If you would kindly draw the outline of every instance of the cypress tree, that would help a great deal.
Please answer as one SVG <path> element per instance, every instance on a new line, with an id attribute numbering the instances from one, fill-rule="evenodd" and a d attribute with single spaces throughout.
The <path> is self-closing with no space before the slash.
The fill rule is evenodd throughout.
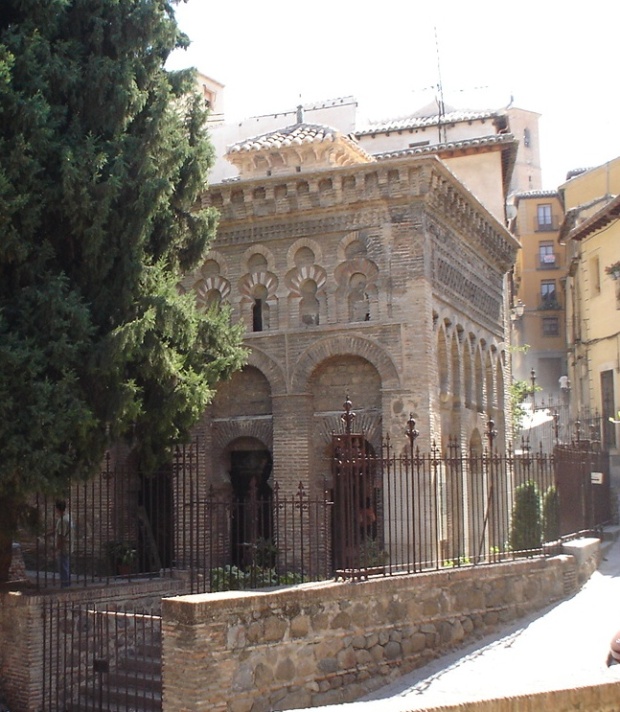
<path id="1" fill-rule="evenodd" d="M 99 465 L 107 444 L 131 432 L 143 467 L 154 467 L 183 438 L 211 399 L 215 383 L 242 365 L 241 332 L 230 326 L 226 311 L 199 313 L 192 295 L 179 293 L 180 276 L 195 267 L 204 256 L 215 229 L 216 214 L 198 205 L 214 155 L 205 132 L 205 104 L 195 92 L 192 71 L 170 72 L 163 67 L 171 51 L 188 43 L 175 22 L 173 4 L 164 0 L 3 0 L 0 6 L 0 581 L 7 579 L 12 537 L 32 492 L 58 493 L 75 477 L 88 477 Z"/>
<path id="2" fill-rule="evenodd" d="M 535 482 L 529 480 L 515 488 L 509 538 L 509 544 L 512 551 L 518 553 L 526 552 L 541 548 L 542 538 L 541 505 L 539 490 Z"/>

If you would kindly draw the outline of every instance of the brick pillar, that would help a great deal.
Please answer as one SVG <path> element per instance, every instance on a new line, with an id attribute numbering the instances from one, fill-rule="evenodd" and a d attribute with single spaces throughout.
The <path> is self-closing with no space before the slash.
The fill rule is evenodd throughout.
<path id="1" fill-rule="evenodd" d="M 313 413 L 312 394 L 287 395 L 274 396 L 272 401 L 273 411 L 273 480 L 279 483 L 280 487 L 287 492 L 296 491 L 298 485 L 301 480 L 306 487 L 310 487 L 310 475 L 312 471 L 313 451 L 312 437 Z"/>
<path id="2" fill-rule="evenodd" d="M 19 593 L 0 594 L 0 683 L 0 694 L 3 695 L 11 712 L 35 712 L 41 708 L 42 702 L 43 678 L 43 633 L 41 603 L 41 598 L 24 596 Z"/>

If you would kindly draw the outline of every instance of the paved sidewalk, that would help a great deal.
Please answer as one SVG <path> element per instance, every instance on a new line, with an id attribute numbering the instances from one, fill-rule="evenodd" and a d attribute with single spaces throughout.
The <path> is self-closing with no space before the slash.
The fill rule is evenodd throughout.
<path id="1" fill-rule="evenodd" d="M 585 686 L 620 681 L 620 664 L 607 667 L 606 661 L 612 636 L 620 627 L 620 541 L 616 541 L 606 549 L 601 565 L 581 590 L 571 598 L 524 618 L 494 634 L 428 664 L 356 702 L 321 707 L 322 712 L 393 712 L 421 710 L 473 701 Z"/>

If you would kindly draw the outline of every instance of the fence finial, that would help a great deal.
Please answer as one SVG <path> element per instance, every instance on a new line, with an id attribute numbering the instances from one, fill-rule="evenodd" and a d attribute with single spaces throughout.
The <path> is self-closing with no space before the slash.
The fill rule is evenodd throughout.
<path id="1" fill-rule="evenodd" d="M 345 426 L 345 430 L 346 434 L 351 434 L 351 429 L 352 423 L 356 416 L 356 415 L 352 410 L 352 403 L 349 398 L 348 393 L 345 397 L 346 399 L 343 405 L 345 412 L 341 416 L 341 420 Z"/>
<path id="2" fill-rule="evenodd" d="M 410 411 L 410 416 L 407 423 L 406 435 L 409 439 L 411 447 L 414 447 L 415 441 L 419 435 L 419 431 L 415 429 L 416 422 L 413 417 L 413 413 Z"/>
<path id="3" fill-rule="evenodd" d="M 495 438 L 498 434 L 498 432 L 495 428 L 495 423 L 493 419 L 489 418 L 487 422 L 487 429 L 485 433 L 489 441 L 489 449 L 493 449 L 493 442 Z"/>

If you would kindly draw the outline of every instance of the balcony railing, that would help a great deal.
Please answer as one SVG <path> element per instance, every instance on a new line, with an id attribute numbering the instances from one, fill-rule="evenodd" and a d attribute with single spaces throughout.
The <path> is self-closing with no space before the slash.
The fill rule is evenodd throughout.
<path id="1" fill-rule="evenodd" d="M 547 297 L 549 298 L 542 297 L 538 307 L 539 310 L 561 310 L 562 306 L 558 300 L 554 297 Z"/>
<path id="2" fill-rule="evenodd" d="M 539 269 L 557 269 L 559 266 L 558 259 L 558 255 L 555 253 L 549 253 L 545 254 L 539 254 Z"/>
<path id="3" fill-rule="evenodd" d="M 549 232 L 558 231 L 560 227 L 561 221 L 557 215 L 553 215 L 549 216 L 540 217 L 540 219 L 537 215 L 534 219 L 534 232 Z"/>

